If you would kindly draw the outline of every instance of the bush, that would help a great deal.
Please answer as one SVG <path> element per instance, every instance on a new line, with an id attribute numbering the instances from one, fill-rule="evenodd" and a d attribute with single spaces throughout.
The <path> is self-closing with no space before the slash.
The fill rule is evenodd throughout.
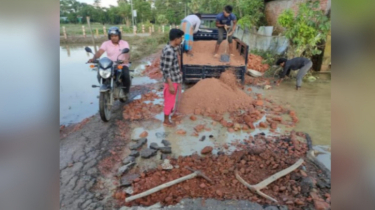
<path id="1" fill-rule="evenodd" d="M 142 25 L 146 26 L 145 27 L 145 33 L 148 33 L 149 31 L 149 27 L 152 27 L 153 23 L 152 25 L 148 20 L 147 22 L 139 23 L 137 25 L 137 31 L 140 32 L 142 31 Z"/>
<path id="2" fill-rule="evenodd" d="M 168 24 L 168 20 L 165 15 L 161 14 L 157 16 L 157 23 L 163 25 L 164 24 Z"/>
<path id="3" fill-rule="evenodd" d="M 278 23 L 285 28 L 285 35 L 289 40 L 290 44 L 289 53 L 291 57 L 297 57 L 301 56 L 310 57 L 314 55 L 320 54 L 321 52 L 318 48 L 318 44 L 325 41 L 328 33 L 330 29 L 330 20 L 324 15 L 323 11 L 319 10 L 319 1 L 315 1 L 313 2 L 301 3 L 299 6 L 299 10 L 296 16 L 294 15 L 293 11 L 289 9 L 284 11 L 278 18 Z"/>

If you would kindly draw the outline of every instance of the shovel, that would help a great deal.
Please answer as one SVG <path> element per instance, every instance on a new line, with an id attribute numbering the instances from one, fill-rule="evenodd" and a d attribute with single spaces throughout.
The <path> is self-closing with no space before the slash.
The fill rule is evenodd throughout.
<path id="1" fill-rule="evenodd" d="M 221 54 L 220 59 L 221 62 L 229 62 L 230 60 L 230 56 L 227 52 L 228 46 L 228 32 L 225 27 L 223 28 L 226 30 L 227 36 L 227 41 L 226 39 L 227 43 L 226 41 L 225 51 L 224 54 Z"/>

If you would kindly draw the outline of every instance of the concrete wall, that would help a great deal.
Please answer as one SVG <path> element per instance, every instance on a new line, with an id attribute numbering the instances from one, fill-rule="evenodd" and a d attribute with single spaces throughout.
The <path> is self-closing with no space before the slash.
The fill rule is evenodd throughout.
<path id="1" fill-rule="evenodd" d="M 320 72 L 321 71 L 329 71 L 332 69 L 330 68 L 331 62 L 331 33 L 330 31 L 327 37 L 326 43 L 324 51 L 323 60 L 321 68 Z"/>
<path id="2" fill-rule="evenodd" d="M 282 30 L 280 26 L 278 26 L 277 21 L 277 19 L 281 13 L 285 10 L 290 8 L 291 9 L 296 12 L 298 11 L 298 4 L 301 3 L 308 1 L 306 0 L 276 0 L 274 1 L 268 2 L 265 7 L 265 14 L 268 25 L 273 26 L 274 26 L 274 31 L 277 33 L 281 31 Z M 320 8 L 325 11 L 326 15 L 328 12 L 331 7 L 331 0 L 320 0 Z"/>

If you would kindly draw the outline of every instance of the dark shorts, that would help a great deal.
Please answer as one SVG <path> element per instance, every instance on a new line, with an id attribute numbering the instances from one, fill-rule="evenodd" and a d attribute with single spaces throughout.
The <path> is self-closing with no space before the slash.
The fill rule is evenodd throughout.
<path id="1" fill-rule="evenodd" d="M 218 28 L 218 37 L 217 44 L 221 44 L 222 40 L 223 42 L 223 37 L 225 30 L 223 27 L 219 27 L 221 28 Z M 233 39 L 233 35 L 228 37 L 227 38 L 229 43 L 232 43 Z"/>

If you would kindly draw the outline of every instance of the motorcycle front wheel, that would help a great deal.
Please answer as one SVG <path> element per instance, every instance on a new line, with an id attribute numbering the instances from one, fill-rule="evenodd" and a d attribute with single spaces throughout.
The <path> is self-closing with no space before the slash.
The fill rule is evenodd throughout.
<path id="1" fill-rule="evenodd" d="M 106 91 L 108 92 L 102 92 L 100 93 L 99 102 L 99 110 L 100 116 L 102 120 L 102 121 L 107 122 L 109 121 L 111 117 L 110 100 L 110 91 Z"/>

